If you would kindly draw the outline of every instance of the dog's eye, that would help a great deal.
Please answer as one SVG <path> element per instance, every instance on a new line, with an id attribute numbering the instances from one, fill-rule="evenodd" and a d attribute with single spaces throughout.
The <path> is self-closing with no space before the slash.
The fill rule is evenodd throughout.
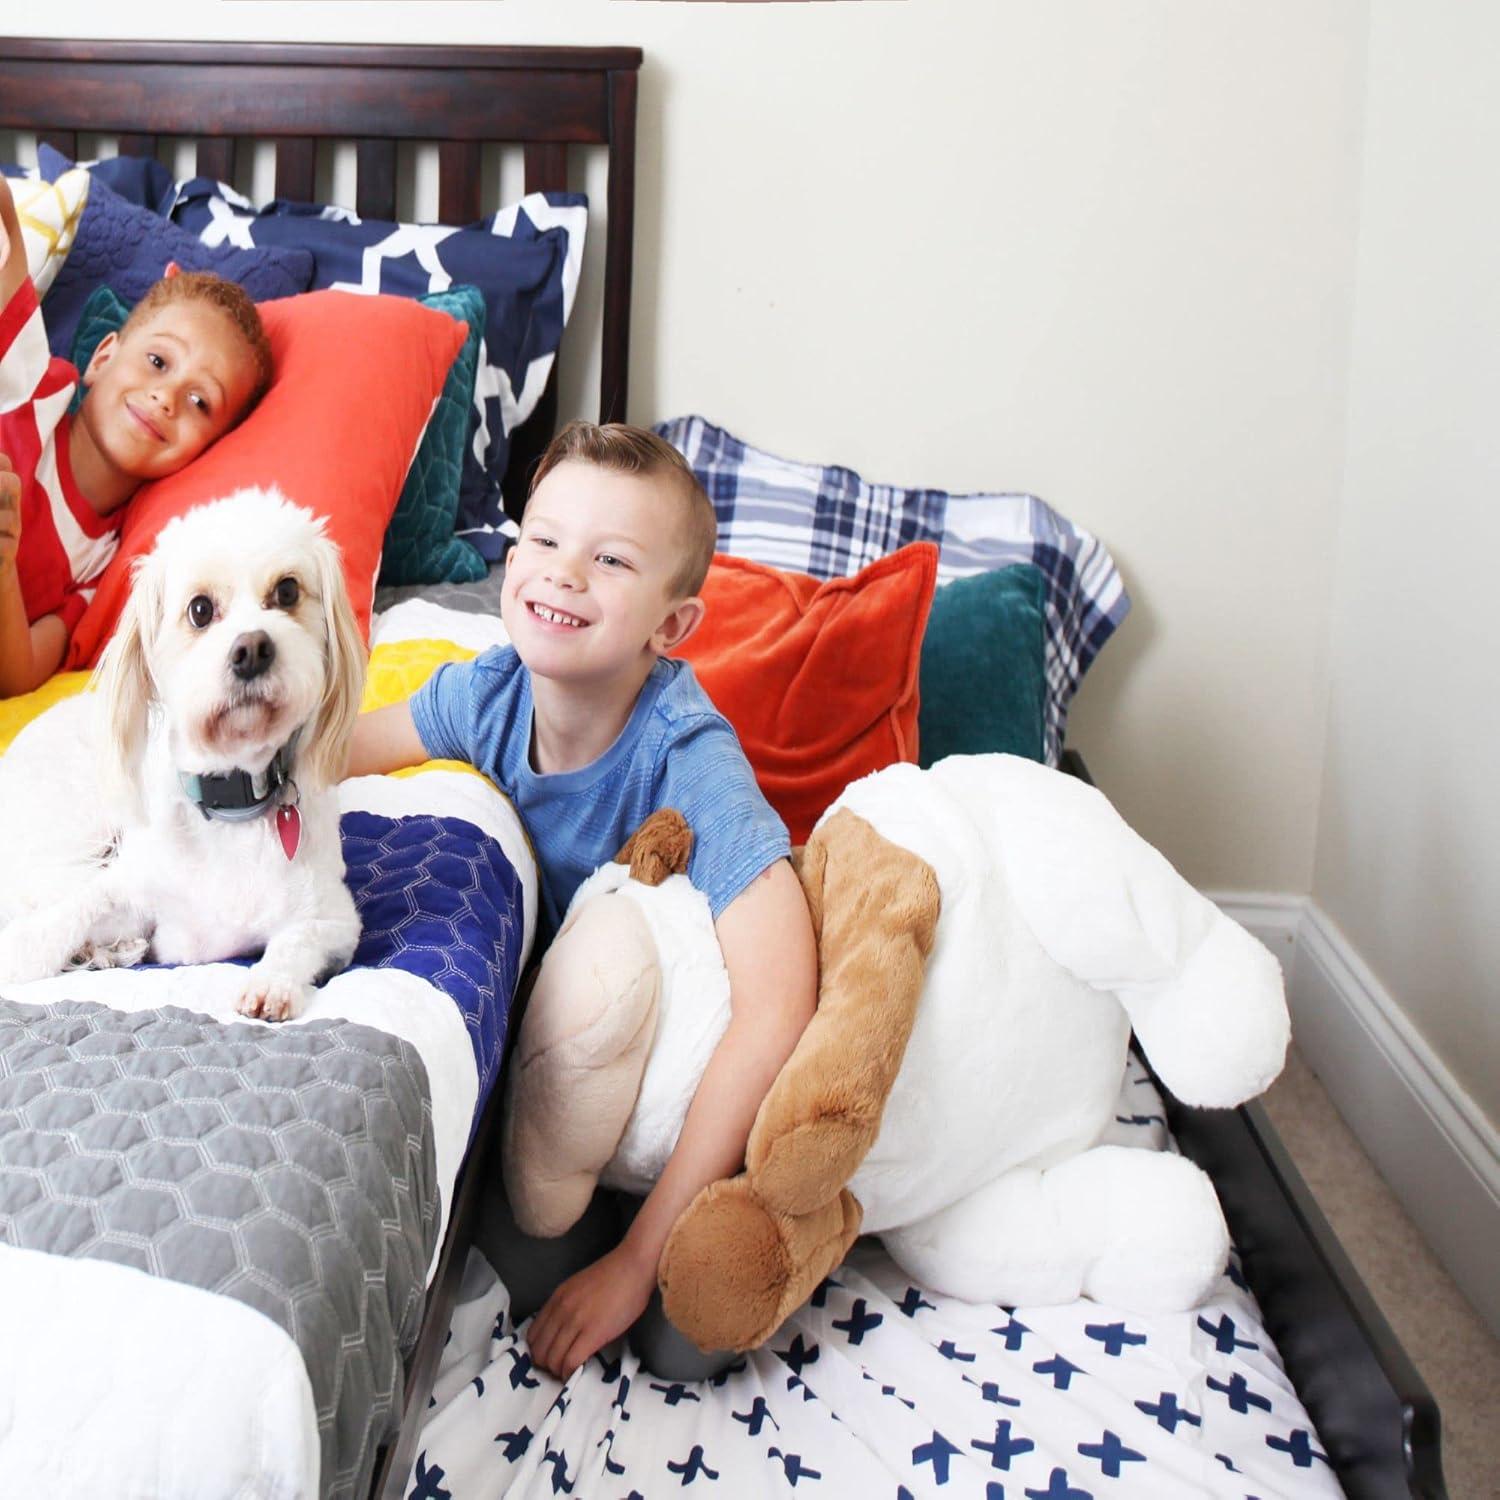
<path id="1" fill-rule="evenodd" d="M 187 612 L 191 625 L 200 630 L 205 628 L 213 621 L 214 607 L 211 599 L 204 595 L 197 595 L 189 603 Z"/>
<path id="2" fill-rule="evenodd" d="M 277 584 L 274 591 L 274 599 L 278 607 L 289 610 L 295 607 L 300 597 L 300 586 L 295 578 L 288 576 L 280 580 Z"/>

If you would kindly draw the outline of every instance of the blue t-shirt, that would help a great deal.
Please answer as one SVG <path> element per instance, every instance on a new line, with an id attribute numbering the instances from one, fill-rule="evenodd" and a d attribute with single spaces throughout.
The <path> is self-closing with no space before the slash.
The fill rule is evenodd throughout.
<path id="1" fill-rule="evenodd" d="M 554 933 L 579 883 L 618 851 L 650 813 L 669 806 L 682 813 L 695 835 L 687 874 L 707 897 L 715 919 L 768 866 L 791 852 L 788 830 L 762 795 L 735 733 L 698 684 L 689 664 L 663 657 L 652 667 L 628 722 L 612 746 L 591 764 L 572 771 L 539 775 L 530 764 L 533 710 L 530 675 L 512 646 L 490 649 L 471 662 L 444 664 L 410 700 L 412 719 L 425 747 L 433 757 L 466 760 L 489 776 L 511 798 L 533 841 L 541 872 L 543 929 Z"/>

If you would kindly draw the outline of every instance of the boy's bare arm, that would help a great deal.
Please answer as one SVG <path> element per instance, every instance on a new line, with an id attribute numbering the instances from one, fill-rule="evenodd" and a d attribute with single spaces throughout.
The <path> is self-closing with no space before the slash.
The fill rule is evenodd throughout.
<path id="1" fill-rule="evenodd" d="M 61 665 L 68 640 L 67 630 L 59 615 L 47 615 L 31 625 L 28 621 L 19 578 L 17 559 L 21 533 L 20 484 L 7 456 L 0 454 L 0 699 L 28 692 L 40 685 Z"/>
<path id="2" fill-rule="evenodd" d="M 347 777 L 384 773 L 420 764 L 431 758 L 416 729 L 408 700 L 358 716 L 352 738 L 349 763 L 345 773 Z"/>
<path id="3" fill-rule="evenodd" d="M 0 174 L 0 310 L 7 305 L 11 297 L 25 280 L 28 273 L 24 243 L 9 181 Z"/>
<path id="4" fill-rule="evenodd" d="M 611 1339 L 623 1333 L 645 1308 L 655 1284 L 660 1255 L 673 1224 L 705 1185 L 740 1170 L 750 1130 L 762 1101 L 814 1012 L 817 987 L 816 943 L 800 882 L 786 859 L 770 867 L 722 913 L 716 925 L 731 984 L 732 1018 L 702 1077 L 669 1162 L 619 1247 L 562 1284 L 535 1318 L 529 1337 L 532 1357 L 539 1365 L 564 1378 Z"/>

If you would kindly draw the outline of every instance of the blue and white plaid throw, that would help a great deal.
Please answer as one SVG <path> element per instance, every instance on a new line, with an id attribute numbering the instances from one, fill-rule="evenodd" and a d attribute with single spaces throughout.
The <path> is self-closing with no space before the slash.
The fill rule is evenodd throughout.
<path id="1" fill-rule="evenodd" d="M 938 584 L 1020 562 L 1033 564 L 1046 579 L 1046 751 L 1049 762 L 1057 765 L 1062 749 L 1069 703 L 1085 672 L 1131 606 L 1124 584 L 1105 546 L 1033 495 L 1001 493 L 949 494 L 943 491 L 869 484 L 848 468 L 792 462 L 751 447 L 697 415 L 660 423 L 655 429 L 683 453 L 717 508 L 720 551 L 823 579 L 853 575 L 873 560 L 913 541 L 934 541 L 940 546 Z"/>

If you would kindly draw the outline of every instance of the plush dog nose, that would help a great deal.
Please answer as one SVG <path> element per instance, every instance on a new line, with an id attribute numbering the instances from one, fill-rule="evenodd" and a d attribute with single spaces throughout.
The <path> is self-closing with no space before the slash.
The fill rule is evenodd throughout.
<path id="1" fill-rule="evenodd" d="M 263 631 L 243 633 L 235 639 L 231 648 L 229 662 L 232 673 L 242 681 L 249 681 L 260 675 L 270 667 L 275 657 L 275 647 L 268 634 Z"/>

